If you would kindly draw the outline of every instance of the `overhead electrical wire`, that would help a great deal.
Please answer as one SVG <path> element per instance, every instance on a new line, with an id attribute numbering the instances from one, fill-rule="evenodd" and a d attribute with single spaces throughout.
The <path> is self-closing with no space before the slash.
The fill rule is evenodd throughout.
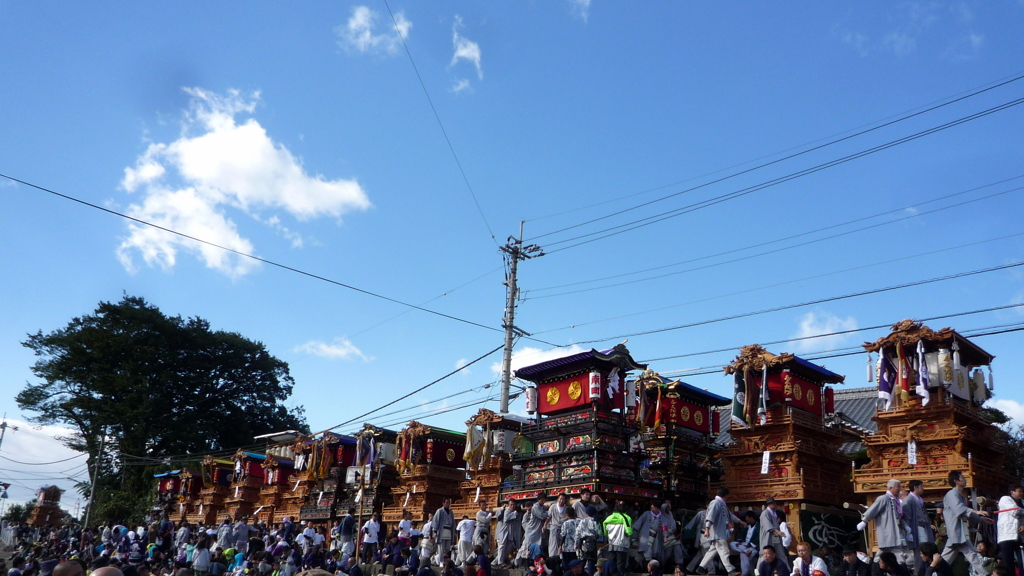
<path id="1" fill-rule="evenodd" d="M 841 357 L 864 354 L 863 348 L 858 346 L 858 350 L 847 352 L 831 353 L 814 356 L 821 353 L 810 353 L 803 359 L 813 361 Z M 1011 325 L 1019 327 L 1012 328 L 1008 328 L 979 333 L 972 333 L 965 331 L 964 335 L 975 338 L 1024 331 L 1024 322 Z M 692 372 L 688 370 L 675 371 L 665 373 L 682 374 L 682 377 L 722 373 L 722 367 L 708 367 L 694 368 L 697 372 Z M 852 348 L 844 348 L 843 350 L 849 350 Z"/>
<path id="2" fill-rule="evenodd" d="M 983 332 L 996 329 L 1001 329 L 1011 327 L 1024 327 L 1024 321 L 1018 321 L 1016 322 L 969 329 L 959 331 L 960 335 L 974 337 L 979 332 Z M 801 358 L 811 360 L 812 356 L 837 352 L 856 350 L 862 353 L 864 352 L 862 345 L 856 345 L 839 348 L 801 353 Z M 658 372 L 663 375 L 668 374 L 679 374 L 711 369 L 717 366 L 709 366 L 662 372 Z M 741 347 L 736 347 L 722 351 L 733 353 L 738 351 Z M 880 328 L 889 328 L 891 325 L 885 325 Z M 760 344 L 764 346 L 770 345 L 770 343 Z"/>
<path id="3" fill-rule="evenodd" d="M 886 328 L 891 326 L 891 323 L 838 331 L 800 337 L 793 337 L 774 341 L 759 343 L 765 346 L 802 341 Z M 952 318 L 1023 307 L 1024 303 L 1012 304 L 941 315 L 918 319 L 918 321 L 923 322 Z M 744 345 L 662 357 L 642 360 L 641 363 L 649 363 L 659 361 L 712 354 L 717 353 L 736 351 Z"/>
<path id="4" fill-rule="evenodd" d="M 989 86 L 996 87 L 1003 85 L 1005 80 L 1015 81 L 1024 77 L 1024 72 L 1018 72 L 962 91 L 909 109 L 826 136 L 723 168 L 692 177 L 602 201 L 558 212 L 523 220 L 527 222 L 533 222 L 567 214 L 619 201 L 707 177 L 795 150 L 833 138 L 904 115 Z"/>
<path id="5" fill-rule="evenodd" d="M 396 403 L 406 399 L 422 391 L 471 366 L 503 348 L 503 344 L 491 350 L 439 378 L 408 393 L 383 405 L 336 425 L 316 433 L 317 434 L 330 431 L 352 423 L 386 408 Z"/>
<path id="6" fill-rule="evenodd" d="M 500 247 L 493 231 L 481 207 L 474 190 L 457 155 L 450 139 L 431 98 L 408 46 L 388 2 L 384 0 L 395 29 L 400 39 L 422 89 L 453 157 L 482 220 L 492 240 L 496 246 Z"/>
<path id="7" fill-rule="evenodd" d="M 526 290 L 526 299 L 530 298 L 529 294 L 615 279 L 660 270 L 753 249 L 795 239 L 888 215 L 910 211 L 915 211 L 908 216 L 892 220 L 789 246 L 779 250 L 759 253 L 753 256 L 759 256 L 823 241 L 907 220 L 1021 190 L 1021 187 L 927 211 L 921 213 L 918 209 L 926 205 L 1024 178 L 1024 173 L 995 182 L 938 197 L 899 208 L 888 210 L 787 236 L 707 255 L 663 265 L 591 279 Z M 729 263 L 743 260 L 750 257 L 724 262 Z M 662 275 L 648 278 L 655 279 L 666 276 Z M 623 284 L 612 284 L 604 287 L 618 286 Z M 531 298 L 538 298 L 547 297 L 542 295 Z M 564 292 L 563 295 L 577 292 Z"/>
<path id="8" fill-rule="evenodd" d="M 4 178 L 82 205 L 104 212 L 187 239 L 207 245 L 272 266 L 376 298 L 411 308 L 423 312 L 492 331 L 504 333 L 504 330 L 422 307 L 335 280 L 267 259 L 250 254 L 162 226 L 65 194 L 4 174 L 0 173 L 0 178 Z M 535 340 L 548 345 L 554 345 L 547 342 Z"/>
<path id="9" fill-rule="evenodd" d="M 775 307 L 679 325 L 607 337 L 599 339 L 576 342 L 573 344 L 588 344 L 639 336 L 649 335 L 716 323 L 802 307 L 892 291 L 912 287 L 972 276 L 981 274 L 1024 266 L 1024 261 L 1017 262 L 937 277 L 868 290 Z M 571 345 L 561 345 L 566 348 Z"/>
<path id="10" fill-rule="evenodd" d="M 721 182 L 827 147 L 881 129 L 950 105 L 987 92 L 1020 80 L 1024 78 L 1024 74 L 1018 74 L 1000 83 L 974 91 L 968 94 L 928 108 L 920 111 L 904 115 L 896 119 L 814 147 L 741 171 L 674 193 L 596 218 L 531 237 L 529 241 L 534 242 L 538 239 L 573 229 L 609 218 L 650 205 Z"/>
<path id="11" fill-rule="evenodd" d="M 639 219 L 566 239 L 545 243 L 545 253 L 549 255 L 638 229 L 731 200 L 793 180 L 915 140 L 1013 107 L 1024 103 L 1024 98 L 1019 98 L 956 120 L 937 126 L 833 160 L 783 176 L 678 208 L 644 217 Z M 576 242 L 560 248 L 550 249 L 554 245 Z"/>
<path id="12" fill-rule="evenodd" d="M 728 293 L 724 293 L 676 304 L 585 322 L 537 332 L 534 334 L 546 334 L 631 317 L 652 313 L 743 294 L 747 294 L 763 290 L 782 286 L 831 276 L 917 258 L 1017 237 L 1024 236 L 1024 232 L 1013 234 L 963 244 L 919 253 L 882 261 L 780 282 Z"/>
<path id="13" fill-rule="evenodd" d="M 12 459 L 2 455 L 0 455 L 0 459 L 6 460 L 12 462 L 23 465 L 39 466 L 44 465 L 50 465 L 68 461 L 85 455 L 85 453 L 80 453 L 73 456 L 63 459 L 50 462 L 24 462 Z"/>

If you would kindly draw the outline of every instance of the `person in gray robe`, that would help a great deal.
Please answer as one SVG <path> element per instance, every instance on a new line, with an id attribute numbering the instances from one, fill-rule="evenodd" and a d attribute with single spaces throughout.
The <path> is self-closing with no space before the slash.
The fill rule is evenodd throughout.
<path id="1" fill-rule="evenodd" d="M 543 538 L 543 530 L 545 522 L 548 517 L 548 509 L 546 505 L 546 500 L 544 495 L 539 495 L 536 502 L 530 506 L 523 514 L 522 521 L 522 525 L 524 532 L 522 543 L 516 557 L 517 560 L 525 560 L 528 566 L 531 560 L 530 551 L 531 545 L 541 546 Z"/>
<path id="2" fill-rule="evenodd" d="M 780 521 L 777 510 L 777 503 L 773 497 L 768 497 L 765 502 L 766 508 L 760 513 L 759 524 L 759 543 L 761 558 L 762 562 L 764 560 L 763 551 L 765 546 L 772 546 L 775 551 L 776 558 L 780 559 L 786 566 L 787 571 L 790 567 L 786 548 L 782 545 L 783 534 L 780 527 Z"/>
<path id="3" fill-rule="evenodd" d="M 594 506 L 595 510 L 600 513 L 608 509 L 607 505 L 600 496 L 594 495 L 589 488 L 583 488 L 580 493 L 580 498 L 572 502 L 572 507 L 574 508 L 577 518 L 583 518 L 586 514 L 586 510 L 587 506 Z M 596 522 L 597 517 L 594 517 Z"/>
<path id="4" fill-rule="evenodd" d="M 907 548 L 905 540 L 907 527 L 902 503 L 899 498 L 901 483 L 898 479 L 893 478 L 886 482 L 887 491 L 876 499 L 863 515 L 862 520 L 857 526 L 859 531 L 863 531 L 866 527 L 868 522 L 875 521 L 875 537 L 878 548 L 875 556 L 876 563 L 883 552 L 890 552 L 894 554 L 899 562 L 906 565 L 912 569 L 914 565 L 912 555 Z"/>
<path id="5" fill-rule="evenodd" d="M 666 521 L 666 516 L 660 507 L 659 502 L 655 501 L 650 503 L 650 509 L 642 513 L 633 525 L 634 534 L 638 537 L 638 551 L 643 555 L 645 564 L 653 560 L 662 561 L 664 540 L 662 534 Z"/>
<path id="6" fill-rule="evenodd" d="M 443 501 L 443 505 L 434 514 L 431 521 L 431 533 L 437 546 L 437 550 L 435 552 L 436 564 L 440 566 L 444 566 L 444 559 L 445 555 L 451 552 L 454 540 L 455 528 L 455 523 L 454 514 L 450 507 L 451 505 L 451 499 L 446 497 Z"/>
<path id="7" fill-rule="evenodd" d="M 697 550 L 693 558 L 686 567 L 687 574 L 692 574 L 708 551 L 710 546 L 704 534 L 703 528 L 705 523 L 707 508 L 698 511 L 696 515 L 684 526 L 684 531 L 696 530 L 696 533 L 694 545 Z"/>
<path id="8" fill-rule="evenodd" d="M 243 516 L 235 525 L 233 531 L 233 544 L 237 553 L 245 554 L 248 549 L 248 542 L 251 534 L 256 529 L 248 524 L 248 517 Z"/>
<path id="9" fill-rule="evenodd" d="M 497 523 L 496 539 L 497 543 L 497 550 L 494 560 L 496 565 L 502 566 L 507 565 L 509 556 L 517 552 L 522 543 L 522 514 L 515 500 L 509 500 L 506 505 L 498 510 L 495 516 Z"/>
<path id="10" fill-rule="evenodd" d="M 230 517 L 225 517 L 225 518 L 217 533 L 217 546 L 224 550 L 231 548 L 234 542 L 232 525 L 231 524 Z"/>
<path id="11" fill-rule="evenodd" d="M 473 535 L 473 545 L 480 545 L 483 549 L 484 555 L 489 555 L 491 538 L 490 539 L 491 527 L 491 522 L 494 515 L 487 507 L 486 503 L 482 498 L 478 502 L 479 508 L 476 514 L 475 519 L 476 523 Z"/>
<path id="12" fill-rule="evenodd" d="M 565 493 L 559 494 L 555 502 L 548 506 L 548 518 L 547 522 L 548 538 L 548 543 L 547 556 L 552 557 L 560 555 L 562 539 L 561 532 L 561 527 L 568 518 L 565 512 L 568 506 L 568 501 Z"/>
<path id="13" fill-rule="evenodd" d="M 948 480 L 951 488 L 943 498 L 943 516 L 947 531 L 947 541 L 941 555 L 948 563 L 952 564 L 957 554 L 962 554 L 974 569 L 975 576 L 986 576 L 990 572 L 984 568 L 983 559 L 971 542 L 968 523 L 971 518 L 989 523 L 994 522 L 987 511 L 975 511 L 968 505 L 962 491 L 966 488 L 966 479 L 961 471 L 953 470 L 949 473 Z"/>
<path id="14" fill-rule="evenodd" d="M 663 536 L 663 552 L 661 562 L 661 566 L 667 566 L 670 559 L 675 565 L 682 566 L 685 561 L 685 552 L 681 543 L 676 534 L 678 528 L 678 524 L 672 511 L 670 502 L 666 499 L 661 506 L 663 513 L 666 517 L 664 523 L 666 530 Z"/>
<path id="15" fill-rule="evenodd" d="M 705 520 L 705 536 L 709 542 L 710 548 L 704 556 L 698 569 L 698 574 L 707 574 L 713 570 L 715 557 L 718 556 L 730 576 L 739 576 L 739 573 L 731 563 L 729 558 L 731 551 L 729 544 L 730 531 L 729 524 L 742 522 L 739 518 L 730 512 L 725 500 L 729 493 L 729 488 L 722 486 L 717 489 L 717 497 L 709 504 Z"/>
<path id="16" fill-rule="evenodd" d="M 908 484 L 909 494 L 902 500 L 904 516 L 909 530 L 907 546 L 911 551 L 912 555 L 916 556 L 916 552 L 922 543 L 935 543 L 935 537 L 931 527 L 932 523 L 926 510 L 922 497 L 924 493 L 922 480 L 911 480 Z"/>

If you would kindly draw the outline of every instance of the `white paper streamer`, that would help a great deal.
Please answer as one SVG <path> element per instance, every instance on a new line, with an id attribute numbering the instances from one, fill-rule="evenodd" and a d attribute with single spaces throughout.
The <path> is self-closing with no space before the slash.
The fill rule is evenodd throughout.
<path id="1" fill-rule="evenodd" d="M 770 458 L 770 451 L 764 451 L 763 453 L 761 469 L 761 474 L 768 474 L 769 470 Z"/>

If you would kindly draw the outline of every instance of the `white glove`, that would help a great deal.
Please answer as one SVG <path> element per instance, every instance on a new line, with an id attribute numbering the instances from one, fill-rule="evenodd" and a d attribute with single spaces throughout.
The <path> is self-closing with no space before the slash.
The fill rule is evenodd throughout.
<path id="1" fill-rule="evenodd" d="M 863 522 L 858 523 L 856 528 L 857 528 L 858 531 L 862 531 L 866 528 L 867 524 L 866 523 L 862 521 Z"/>

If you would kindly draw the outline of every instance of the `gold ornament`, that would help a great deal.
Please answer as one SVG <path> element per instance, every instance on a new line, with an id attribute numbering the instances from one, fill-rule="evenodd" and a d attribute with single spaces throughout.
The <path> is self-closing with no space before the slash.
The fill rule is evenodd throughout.
<path id="1" fill-rule="evenodd" d="M 793 396 L 797 401 L 801 400 L 803 391 L 802 390 L 801 386 L 797 385 L 799 384 L 794 384 L 793 389 Z"/>
<path id="2" fill-rule="evenodd" d="M 581 395 L 582 391 L 582 387 L 579 381 L 574 381 L 569 384 L 568 390 L 568 396 L 573 400 L 577 400 Z"/>
<path id="3" fill-rule="evenodd" d="M 446 457 L 449 462 L 453 462 L 455 458 L 455 453 L 454 449 L 450 448 L 446 451 Z"/>
<path id="4" fill-rule="evenodd" d="M 815 395 L 813 389 L 809 388 L 806 393 L 806 400 L 808 404 L 809 405 L 813 406 L 815 402 Z"/>
<path id="5" fill-rule="evenodd" d="M 680 417 L 683 422 L 688 422 L 690 418 L 690 411 L 687 406 L 683 406 L 680 411 Z"/>
<path id="6" fill-rule="evenodd" d="M 694 415 L 694 422 L 697 426 L 701 426 L 703 423 L 703 415 L 702 411 L 697 410 L 699 411 L 695 411 Z"/>
<path id="7" fill-rule="evenodd" d="M 546 395 L 546 399 L 549 405 L 554 405 L 558 403 L 560 395 L 559 390 L 553 387 L 548 390 Z"/>

